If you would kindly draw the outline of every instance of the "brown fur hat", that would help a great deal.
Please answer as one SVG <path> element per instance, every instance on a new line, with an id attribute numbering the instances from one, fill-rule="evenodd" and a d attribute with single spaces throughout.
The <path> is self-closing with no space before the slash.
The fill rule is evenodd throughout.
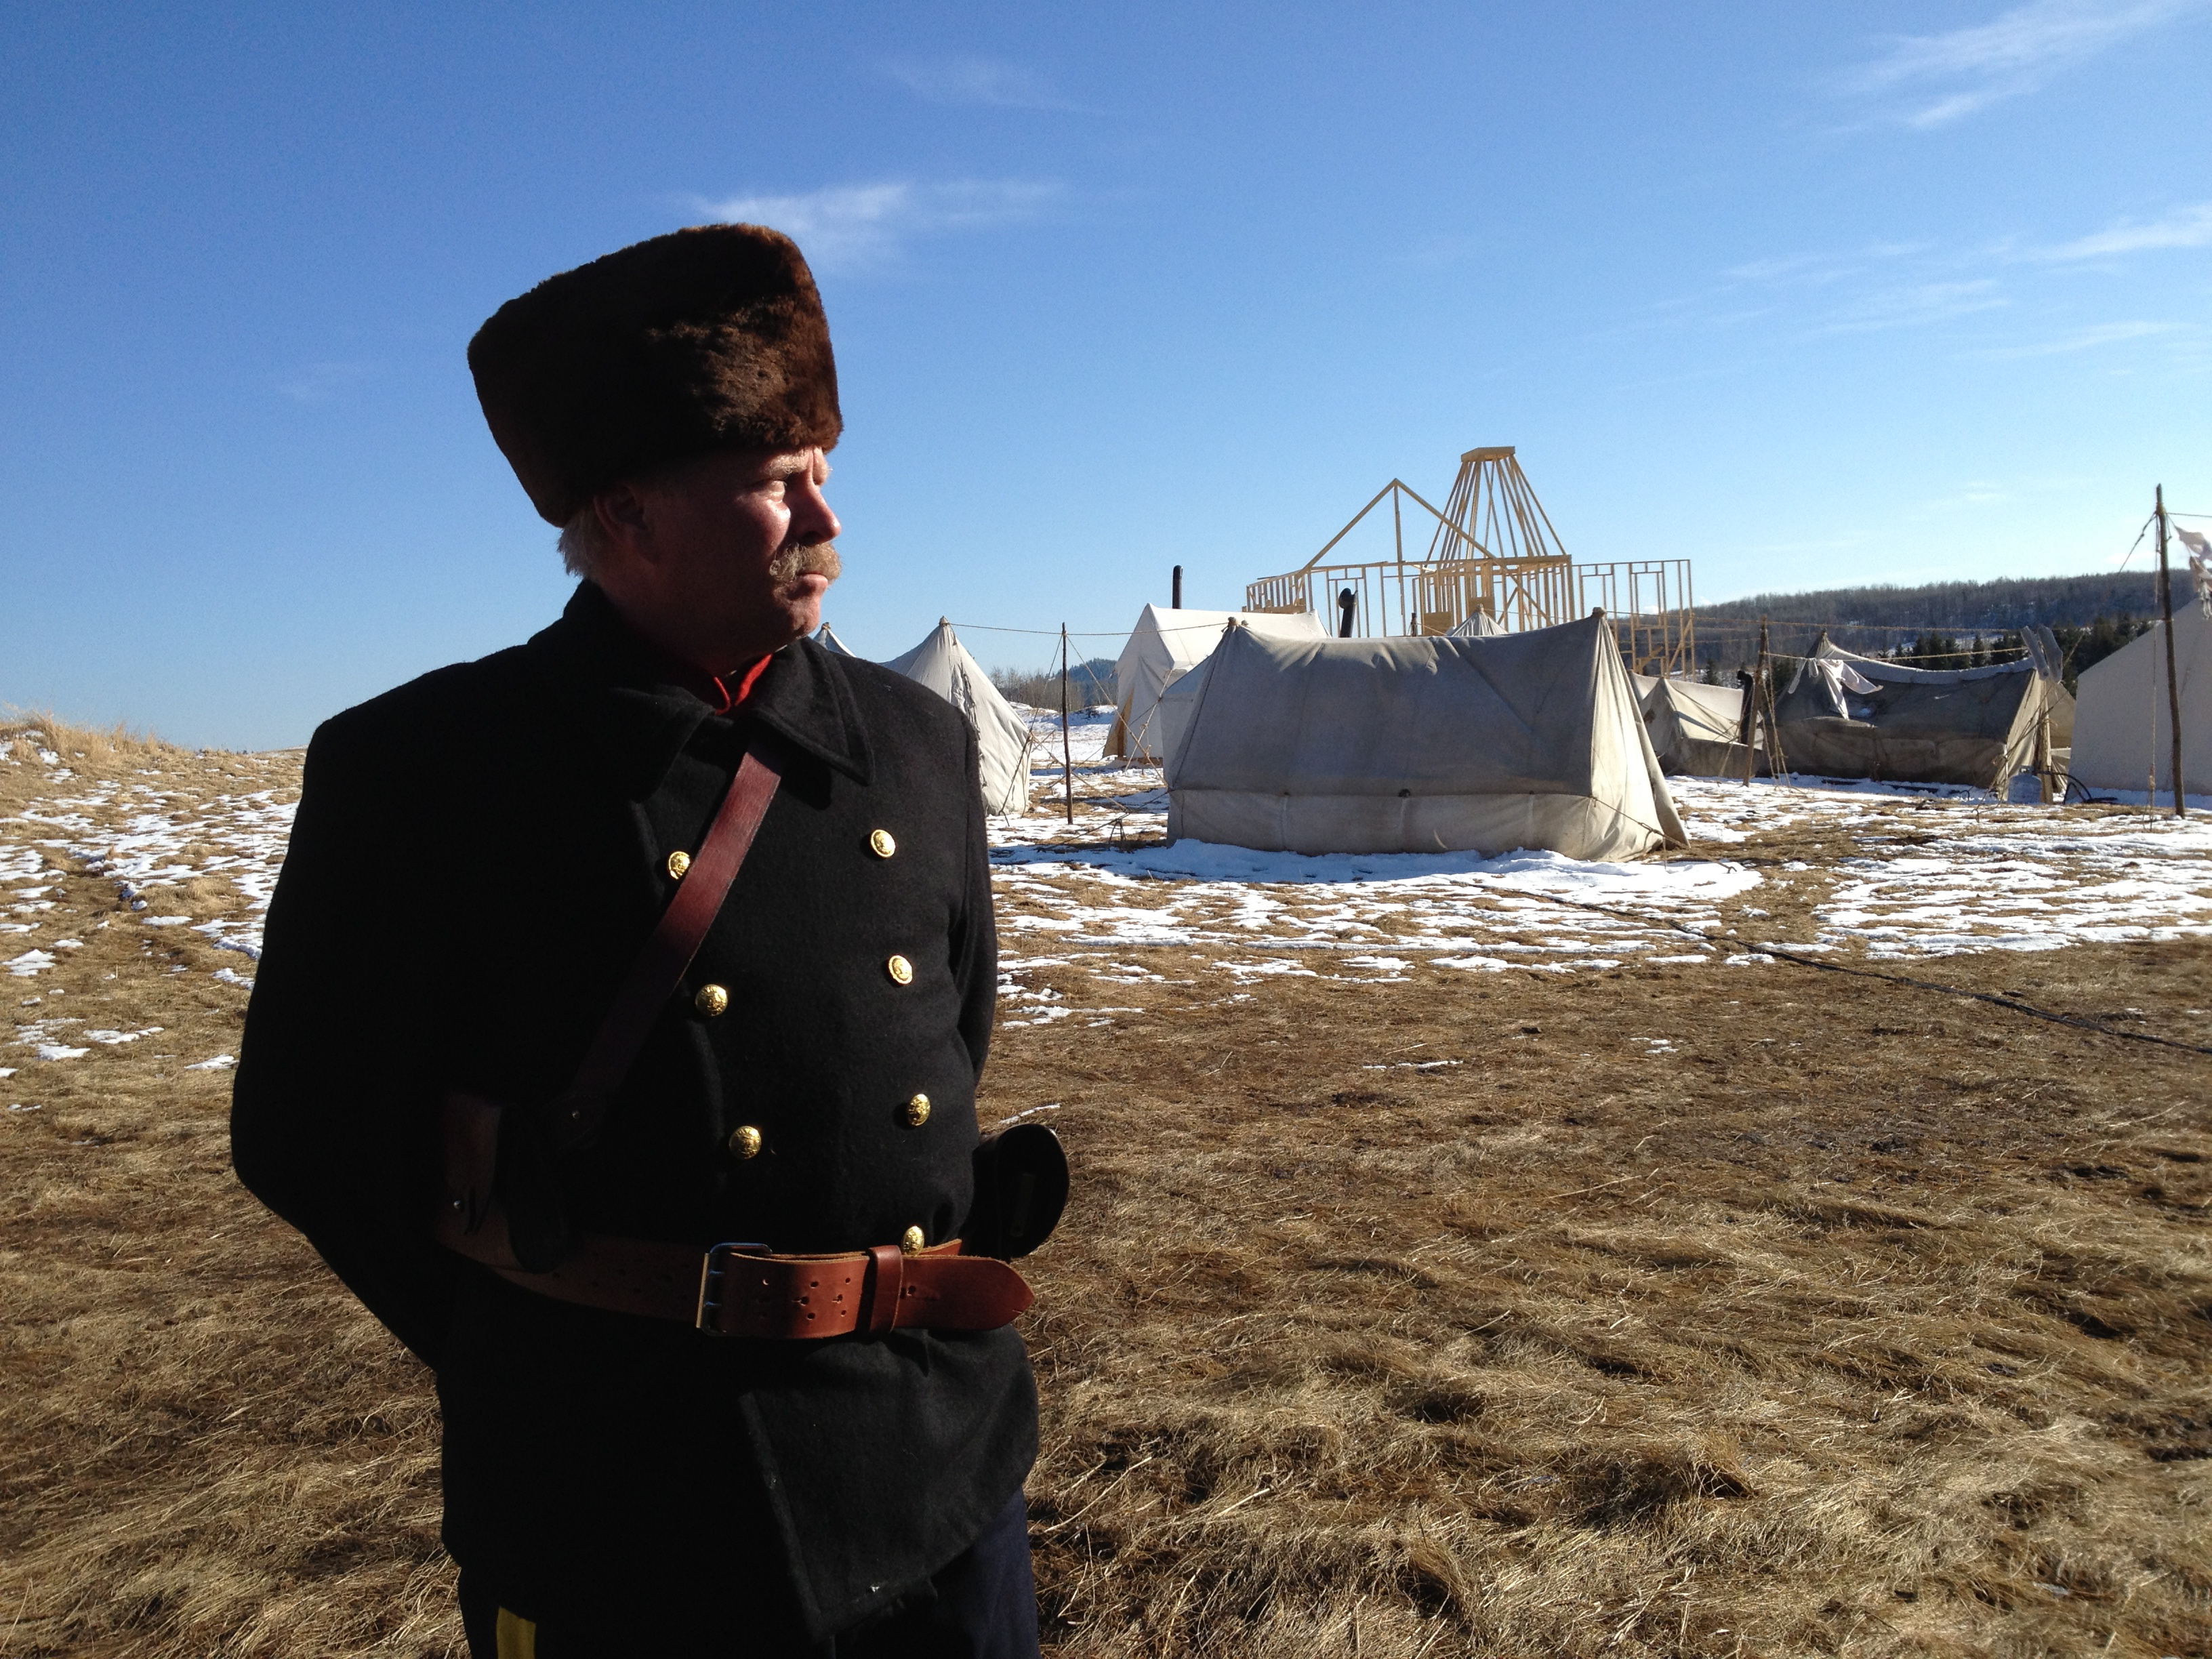
<path id="1" fill-rule="evenodd" d="M 836 372 L 825 315 L 809 268 L 790 238 L 761 226 L 727 224 L 689 228 L 635 244 L 556 276 L 501 307 L 471 339 L 467 356 L 491 433 L 540 515 L 562 526 L 596 493 L 644 471 L 726 447 L 831 448 L 842 431 Z"/>

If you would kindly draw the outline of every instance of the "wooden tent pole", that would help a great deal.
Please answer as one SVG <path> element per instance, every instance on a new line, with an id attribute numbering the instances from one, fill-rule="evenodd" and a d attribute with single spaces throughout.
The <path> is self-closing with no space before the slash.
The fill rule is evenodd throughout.
<path id="1" fill-rule="evenodd" d="M 2182 734 L 2172 615 L 2172 588 L 2167 555 L 2167 520 L 2160 484 L 2155 488 L 2154 504 L 2158 564 L 2157 586 L 2163 619 L 2170 720 L 2171 750 L 2170 781 L 2173 802 L 2173 816 L 2186 817 L 2185 783 L 2182 767 Z"/>
<path id="2" fill-rule="evenodd" d="M 1771 777 L 1787 781 L 1795 781 L 1780 743 L 1773 676 L 1771 670 L 1762 672 L 1764 702 L 1764 732 Z"/>
<path id="3" fill-rule="evenodd" d="M 1063 744 L 1063 778 L 1066 823 L 1073 826 L 1072 753 L 1069 738 L 1069 643 L 1067 631 L 1064 623 L 1062 629 L 1062 663 L 1060 678 L 1060 725 Z"/>
<path id="4" fill-rule="evenodd" d="M 1755 770 L 1760 709 L 1760 684 L 1766 659 L 1766 623 L 1761 618 L 1757 652 L 1751 683 L 1746 689 L 1741 740 L 1745 751 L 1743 781 L 1747 787 L 1752 783 Z"/>

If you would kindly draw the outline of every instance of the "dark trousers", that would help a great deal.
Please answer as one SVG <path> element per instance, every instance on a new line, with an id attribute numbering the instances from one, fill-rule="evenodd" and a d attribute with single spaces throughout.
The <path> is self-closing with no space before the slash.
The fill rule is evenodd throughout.
<path id="1" fill-rule="evenodd" d="M 809 1644 L 759 1617 L 760 1609 L 732 1605 L 711 1631 L 669 1631 L 649 1608 L 608 1608 L 589 1627 L 538 1626 L 535 1659 L 702 1659 L 709 1655 L 726 1659 L 1038 1659 L 1039 1637 L 1024 1498 L 1018 1492 L 984 1534 L 916 1593 L 884 1614 L 820 1644 Z M 497 1591 L 463 1569 L 458 1590 L 471 1659 L 496 1659 Z"/>

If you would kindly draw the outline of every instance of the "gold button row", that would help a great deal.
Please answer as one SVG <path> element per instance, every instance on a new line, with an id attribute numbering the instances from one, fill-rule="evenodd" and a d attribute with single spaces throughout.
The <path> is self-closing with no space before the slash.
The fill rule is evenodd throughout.
<path id="1" fill-rule="evenodd" d="M 710 983 L 702 987 L 693 999 L 695 1006 L 702 1014 L 711 1018 L 725 1013 L 731 1004 L 727 989 L 718 984 Z M 886 960 L 885 971 L 895 984 L 904 986 L 910 984 L 915 977 L 915 969 L 910 961 L 902 955 L 895 954 Z"/>
<path id="2" fill-rule="evenodd" d="M 747 1125 L 738 1127 L 730 1136 L 727 1144 L 732 1155 L 741 1161 L 754 1158 L 763 1150 L 764 1139 L 762 1131 L 754 1126 Z M 917 1092 L 904 1103 L 902 1111 L 902 1119 L 908 1127 L 919 1128 L 927 1123 L 932 1113 L 932 1103 L 927 1094 Z"/>
<path id="3" fill-rule="evenodd" d="M 879 859 L 888 860 L 894 856 L 897 849 L 896 839 L 889 830 L 878 828 L 871 831 L 867 843 L 870 849 Z M 669 853 L 665 860 L 667 873 L 672 879 L 681 880 L 693 862 L 692 854 L 681 849 Z"/>

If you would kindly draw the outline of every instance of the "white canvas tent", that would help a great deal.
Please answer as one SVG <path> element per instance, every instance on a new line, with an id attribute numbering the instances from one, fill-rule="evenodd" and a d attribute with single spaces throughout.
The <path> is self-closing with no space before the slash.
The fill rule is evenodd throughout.
<path id="1" fill-rule="evenodd" d="M 2160 623 L 2080 675 L 2069 775 L 2090 789 L 2172 791 L 2172 732 L 2164 625 Z M 2212 793 L 2212 623 L 2195 602 L 2177 608 L 2172 619 L 2176 678 L 2180 689 L 2183 788 L 2189 793 Z"/>
<path id="2" fill-rule="evenodd" d="M 1497 618 L 1487 611 L 1477 610 L 1448 631 L 1447 637 L 1489 637 L 1497 635 L 1505 631 Z"/>
<path id="3" fill-rule="evenodd" d="M 1742 686 L 1710 685 L 1687 679 L 1631 675 L 1638 692 L 1645 724 L 1662 770 L 1669 775 L 1742 776 L 1745 755 L 1741 739 L 1743 712 L 1747 692 Z M 1762 773 L 1768 769 L 1755 762 L 1755 771 Z"/>
<path id="4" fill-rule="evenodd" d="M 1931 671 L 1856 655 L 1822 639 L 1774 705 L 1778 732 L 1785 761 L 1792 770 L 1832 776 L 1966 784 L 2003 793 L 2014 775 L 2033 765 L 2039 728 L 2047 716 L 2051 746 L 2063 749 L 2073 737 L 2074 701 L 2057 677 L 2057 646 L 2040 629 L 2026 632 L 2031 654 L 2022 660 L 1964 670 Z"/>
<path id="5" fill-rule="evenodd" d="M 884 665 L 927 687 L 958 708 L 977 731 L 981 750 L 981 788 L 987 811 L 999 815 L 1025 812 L 1029 801 L 1030 732 L 1025 723 L 1014 712 L 959 641 L 949 621 L 943 621 L 918 647 Z"/>
<path id="6" fill-rule="evenodd" d="M 1160 761 L 1167 752 L 1160 733 L 1154 730 L 1155 709 L 1164 691 L 1209 656 L 1231 618 L 1264 635 L 1290 639 L 1318 639 L 1328 636 L 1322 618 L 1312 612 L 1279 614 L 1172 609 L 1147 605 L 1116 661 L 1117 713 L 1104 753 L 1132 760 Z"/>
<path id="7" fill-rule="evenodd" d="M 1241 626 L 1224 635 L 1194 693 L 1188 728 L 1169 762 L 1170 836 L 1310 854 L 1551 849 L 1580 860 L 1619 858 L 1686 841 L 1650 745 L 1608 620 L 1595 617 L 1561 626 L 1481 638 L 1280 639 Z"/>
<path id="8" fill-rule="evenodd" d="M 817 643 L 832 654 L 856 658 L 857 653 L 852 652 L 834 632 L 826 622 L 820 625 L 813 637 Z"/>

